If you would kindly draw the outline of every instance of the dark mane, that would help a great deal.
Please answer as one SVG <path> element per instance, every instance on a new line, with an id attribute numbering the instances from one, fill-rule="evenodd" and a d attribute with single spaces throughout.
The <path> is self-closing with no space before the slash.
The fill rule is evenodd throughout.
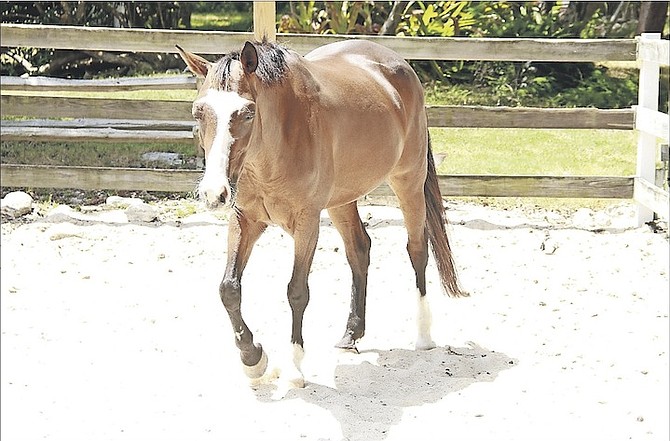
<path id="1" fill-rule="evenodd" d="M 263 39 L 263 42 L 253 42 L 258 54 L 258 66 L 255 73 L 262 82 L 267 85 L 271 85 L 279 82 L 284 78 L 287 68 L 286 60 L 287 50 L 281 46 Z M 240 51 L 234 51 L 221 58 L 213 67 L 214 78 L 216 86 L 222 90 L 228 90 L 232 61 L 240 61 Z"/>
<path id="2" fill-rule="evenodd" d="M 256 74 L 264 84 L 272 84 L 280 81 L 284 78 L 287 69 L 286 58 L 288 54 L 286 49 L 280 45 L 269 42 L 264 38 L 262 42 L 256 42 L 255 45 L 258 55 L 258 66 L 256 70 Z"/>
<path id="3" fill-rule="evenodd" d="M 240 61 L 240 54 L 237 50 L 226 55 L 216 62 L 213 67 L 213 74 L 214 86 L 220 90 L 229 90 L 229 84 L 231 65 L 233 61 Z"/>

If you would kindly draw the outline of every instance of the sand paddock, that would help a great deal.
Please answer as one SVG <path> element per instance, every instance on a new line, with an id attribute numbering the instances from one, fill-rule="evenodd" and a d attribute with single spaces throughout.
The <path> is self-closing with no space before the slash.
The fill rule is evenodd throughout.
<path id="1" fill-rule="evenodd" d="M 350 276 L 340 238 L 325 214 L 310 280 L 311 296 L 304 323 L 306 387 L 276 400 L 274 385 L 249 386 L 242 372 L 228 319 L 217 292 L 225 261 L 226 228 L 223 223 L 203 217 L 188 223 L 155 225 L 89 221 L 12 223 L 2 224 L 1 297 L 1 440 L 27 439 L 100 440 L 190 440 L 493 439 L 497 440 L 582 439 L 668 439 L 669 390 L 668 365 L 668 238 L 647 228 L 578 229 L 566 218 L 491 209 L 469 204 L 452 204 L 450 233 L 463 286 L 472 296 L 453 300 L 442 295 L 431 259 L 428 276 L 436 350 L 415 352 L 415 292 L 399 210 L 386 207 L 360 207 L 373 243 L 369 281 L 367 334 L 359 343 L 360 354 L 342 353 L 332 349 L 344 330 L 349 304 Z M 293 244 L 281 230 L 271 227 L 256 246 L 243 281 L 243 314 L 269 355 L 271 368 L 281 366 L 289 351 L 290 317 L 285 292 L 290 274 Z"/>

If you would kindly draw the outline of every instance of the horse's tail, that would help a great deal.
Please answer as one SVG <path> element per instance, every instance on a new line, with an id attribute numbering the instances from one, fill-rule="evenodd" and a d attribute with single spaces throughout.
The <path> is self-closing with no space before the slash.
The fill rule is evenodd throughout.
<path id="1" fill-rule="evenodd" d="M 447 220 L 438 181 L 432 150 L 430 138 L 430 134 L 428 134 L 428 159 L 427 176 L 424 185 L 424 192 L 426 203 L 426 230 L 443 288 L 451 297 L 465 297 L 470 295 L 460 288 L 446 229 Z"/>

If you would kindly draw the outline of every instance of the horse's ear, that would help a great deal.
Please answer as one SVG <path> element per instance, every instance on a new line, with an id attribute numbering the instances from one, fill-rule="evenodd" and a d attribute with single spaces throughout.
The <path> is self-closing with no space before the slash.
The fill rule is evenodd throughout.
<path id="1" fill-rule="evenodd" d="M 258 65 L 258 53 L 256 48 L 254 44 L 248 41 L 245 44 L 241 53 L 240 59 L 242 63 L 245 74 L 249 74 L 254 73 Z"/>
<path id="2" fill-rule="evenodd" d="M 199 77 L 206 77 L 210 67 L 211 67 L 212 63 L 201 57 L 197 55 L 185 51 L 178 45 L 176 45 L 180 55 L 187 65 L 190 71 Z"/>

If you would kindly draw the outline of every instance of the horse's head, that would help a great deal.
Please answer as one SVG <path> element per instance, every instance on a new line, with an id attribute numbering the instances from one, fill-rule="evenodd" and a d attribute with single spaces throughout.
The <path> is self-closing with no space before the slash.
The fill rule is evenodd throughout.
<path id="1" fill-rule="evenodd" d="M 205 152 L 206 169 L 198 188 L 200 197 L 205 201 L 208 207 L 230 206 L 234 203 L 235 189 L 249 145 L 256 112 L 254 85 L 257 80 L 255 73 L 258 63 L 258 55 L 255 45 L 248 42 L 242 51 L 228 54 L 214 64 L 199 56 L 185 51 L 178 47 L 180 54 L 190 70 L 204 81 L 193 104 L 192 113 L 199 125 L 200 143 Z"/>

